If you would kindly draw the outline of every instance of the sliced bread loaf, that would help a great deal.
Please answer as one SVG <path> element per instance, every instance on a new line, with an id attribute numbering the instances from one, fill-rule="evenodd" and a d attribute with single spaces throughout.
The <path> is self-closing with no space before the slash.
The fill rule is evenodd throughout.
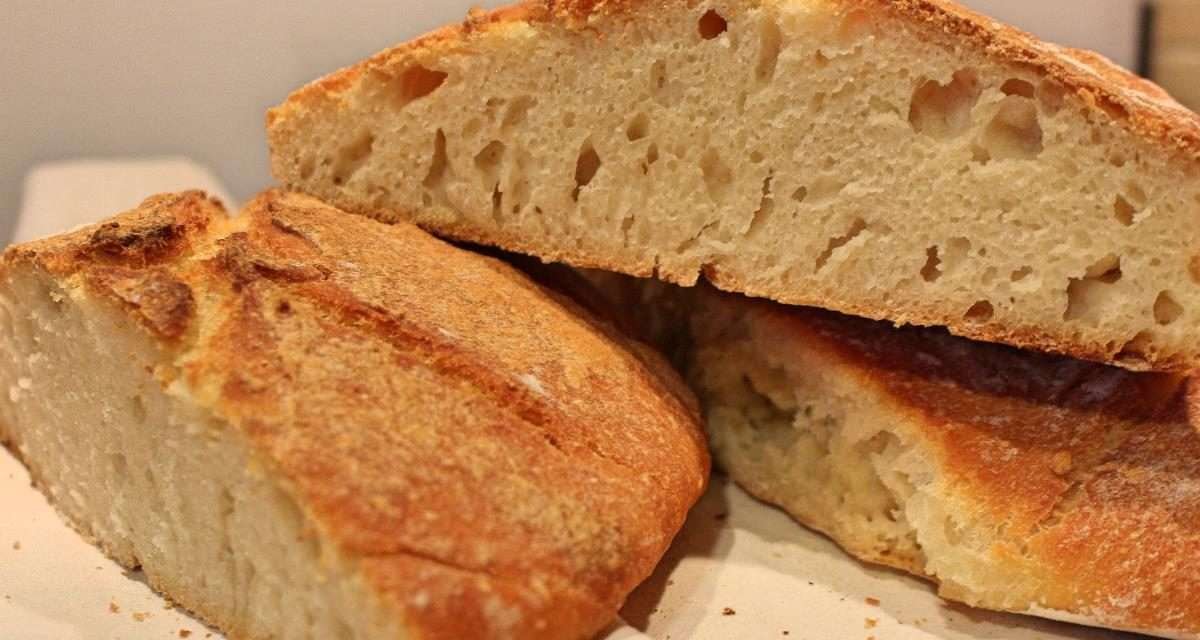
<path id="1" fill-rule="evenodd" d="M 631 343 L 500 262 L 449 246 L 410 225 L 387 225 L 339 212 L 306 196 L 264 193 L 234 219 L 199 192 L 153 197 L 133 211 L 67 235 L 9 248 L 0 270 L 0 437 L 29 467 L 36 482 L 71 524 L 126 567 L 142 567 L 153 588 L 238 639 L 341 639 L 588 638 L 609 623 L 629 591 L 650 573 L 705 485 L 708 461 L 693 404 L 678 378 L 646 348 Z"/>
<path id="2" fill-rule="evenodd" d="M 1157 88 L 1091 53 L 1050 45 L 945 0 L 544 0 L 483 14 L 387 51 L 300 89 L 267 116 L 273 171 L 283 184 L 378 218 L 411 220 L 438 233 L 571 263 L 692 284 L 702 275 L 726 290 L 903 323 L 948 326 L 954 333 L 1145 369 L 1200 369 L 1200 120 Z"/>
<path id="3" fill-rule="evenodd" d="M 715 461 L 751 494 L 783 508 L 805 524 L 823 532 L 860 559 L 901 569 L 938 583 L 940 595 L 970 605 L 1179 638 L 1200 638 L 1200 436 L 1188 426 L 1177 376 L 1143 373 L 966 340 L 937 329 L 901 328 L 813 309 L 793 308 L 712 292 L 697 297 L 692 317 L 694 347 L 688 357 L 689 377 L 701 398 Z"/>

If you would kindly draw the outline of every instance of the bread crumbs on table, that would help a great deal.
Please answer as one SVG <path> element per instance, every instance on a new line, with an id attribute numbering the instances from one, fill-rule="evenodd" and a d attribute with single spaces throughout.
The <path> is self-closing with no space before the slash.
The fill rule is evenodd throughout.
<path id="1" fill-rule="evenodd" d="M 872 597 L 867 597 L 865 600 L 866 604 L 873 606 L 878 606 L 882 603 L 879 599 Z"/>
<path id="2" fill-rule="evenodd" d="M 116 614 L 120 612 L 120 608 L 118 604 L 114 601 L 110 601 L 108 608 L 111 613 Z"/>
<path id="3" fill-rule="evenodd" d="M 139 622 L 143 622 L 152 615 L 148 612 L 135 612 L 130 615 L 135 621 Z"/>
<path id="4" fill-rule="evenodd" d="M 180 629 L 178 632 L 178 636 L 181 638 L 187 638 L 191 635 L 192 631 L 185 629 Z"/>
<path id="5" fill-rule="evenodd" d="M 722 615 L 727 616 L 731 616 L 736 615 L 736 611 L 732 608 L 726 606 L 722 611 Z"/>
<path id="6" fill-rule="evenodd" d="M 878 619 L 869 618 L 865 618 L 864 623 L 864 628 L 869 629 L 876 627 L 878 623 Z"/>
<path id="7" fill-rule="evenodd" d="M 14 541 L 12 545 L 13 550 L 19 551 L 21 549 L 21 545 L 20 541 Z"/>

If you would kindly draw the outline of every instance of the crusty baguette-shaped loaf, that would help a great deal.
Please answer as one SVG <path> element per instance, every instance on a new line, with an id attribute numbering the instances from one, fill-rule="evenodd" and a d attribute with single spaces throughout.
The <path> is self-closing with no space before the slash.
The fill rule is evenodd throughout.
<path id="1" fill-rule="evenodd" d="M 199 192 L 152 197 L 136 210 L 70 234 L 8 249 L 0 276 L 0 433 L 69 522 L 125 566 L 141 566 L 154 588 L 238 639 L 587 638 L 609 623 L 628 592 L 652 570 L 705 484 L 708 461 L 694 406 L 678 378 L 648 350 L 622 338 L 504 264 L 445 244 L 410 225 L 388 225 L 342 213 L 306 196 L 267 192 L 234 219 Z"/>
<path id="2" fill-rule="evenodd" d="M 956 334 L 1120 364 L 1134 369 L 1194 370 L 1200 365 L 1200 120 L 1157 87 L 1088 52 L 1060 48 L 941 0 L 542 0 L 486 14 L 388 50 L 300 89 L 267 116 L 274 175 L 286 186 L 317 195 L 349 210 L 390 220 L 408 219 L 438 233 L 575 264 L 693 284 L 702 274 L 722 289 L 901 323 L 947 326 Z"/>
<path id="3" fill-rule="evenodd" d="M 696 297 L 689 375 L 703 406 L 715 461 L 748 491 L 829 536 L 855 556 L 937 581 L 942 596 L 971 605 L 1173 637 L 1200 638 L 1200 438 L 1186 421 L 1179 378 L 1167 374 L 1143 373 L 956 338 L 939 329 L 895 328 L 885 324 L 808 308 L 793 308 L 712 292 Z"/>

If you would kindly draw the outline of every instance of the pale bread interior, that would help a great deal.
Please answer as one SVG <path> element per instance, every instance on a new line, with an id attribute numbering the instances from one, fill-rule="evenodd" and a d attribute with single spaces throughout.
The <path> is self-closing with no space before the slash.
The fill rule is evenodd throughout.
<path id="1" fill-rule="evenodd" d="M 730 0 L 721 2 L 632 3 L 631 15 L 602 18 L 574 32 L 552 23 L 498 22 L 460 36 L 446 33 L 378 58 L 358 74 L 305 89 L 271 114 L 273 170 L 281 182 L 355 211 L 411 219 L 442 233 L 575 263 L 690 284 L 704 271 L 723 289 L 902 322 L 949 326 L 955 333 L 1143 367 L 1189 369 L 1200 359 L 1194 337 L 1200 329 L 1200 185 L 1196 162 L 1119 124 L 1120 113 L 1090 109 L 1062 84 L 1029 67 L 999 61 L 926 25 L 847 2 Z"/>
<path id="2" fill-rule="evenodd" d="M 326 545 L 291 498 L 250 455 L 238 432 L 210 413 L 194 406 L 176 384 L 162 384 L 174 366 L 153 340 L 110 303 L 63 290 L 46 277 L 23 267 L 7 270 L 4 296 L 0 294 L 0 389 L 11 402 L 0 402 L 0 435 L 29 466 L 35 481 L 72 525 L 125 567 L 142 567 L 151 586 L 236 638 L 295 640 L 409 638 L 379 606 L 357 575 L 351 562 Z"/>

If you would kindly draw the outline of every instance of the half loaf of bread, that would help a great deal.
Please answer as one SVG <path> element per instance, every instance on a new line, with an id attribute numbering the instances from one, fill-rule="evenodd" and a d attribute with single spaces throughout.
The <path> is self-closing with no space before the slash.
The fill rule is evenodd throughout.
<path id="1" fill-rule="evenodd" d="M 123 565 L 142 568 L 153 587 L 236 639 L 342 639 L 587 638 L 610 622 L 628 592 L 652 570 L 705 485 L 708 462 L 693 403 L 679 381 L 659 359 L 503 264 L 445 244 L 408 224 L 391 226 L 342 213 L 306 196 L 267 192 L 234 219 L 201 193 L 151 197 L 136 210 L 69 234 L 8 249 L 0 276 L 0 434 L 69 522 Z"/>
<path id="2" fill-rule="evenodd" d="M 938 583 L 942 596 L 976 606 L 1179 638 L 1200 638 L 1200 437 L 1187 422 L 1179 379 L 1166 374 L 1143 373 L 966 340 L 937 329 L 901 328 L 813 309 L 791 308 L 710 291 L 697 297 L 688 374 L 703 404 L 715 460 L 749 493 L 785 509 L 803 523 L 825 533 L 856 557 L 911 572 Z"/>
<path id="3" fill-rule="evenodd" d="M 1200 365 L 1200 120 L 1157 88 L 1089 52 L 1059 48 L 943 0 L 540 0 L 485 14 L 393 48 L 299 90 L 268 115 L 273 172 L 284 185 L 328 199 L 342 208 L 390 220 L 408 219 L 438 233 L 575 264 L 691 284 L 702 274 L 722 289 L 901 323 L 945 326 L 957 334 L 1142 368 L 1183 371 Z"/>

